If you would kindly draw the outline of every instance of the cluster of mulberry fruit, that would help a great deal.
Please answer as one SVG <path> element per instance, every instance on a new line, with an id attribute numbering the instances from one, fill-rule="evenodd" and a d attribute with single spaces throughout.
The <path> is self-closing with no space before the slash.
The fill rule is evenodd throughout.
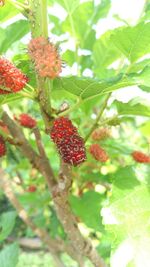
<path id="1" fill-rule="evenodd" d="M 142 152 L 138 151 L 134 151 L 132 154 L 133 159 L 137 162 L 140 163 L 150 163 L 150 156 Z"/>
<path id="2" fill-rule="evenodd" d="M 8 60 L 2 57 L 0 57 L 0 94 L 4 94 L 15 93 L 23 89 L 27 82 L 28 82 L 28 78 Z"/>
<path id="3" fill-rule="evenodd" d="M 58 77 L 61 71 L 61 69 L 62 63 L 58 52 L 57 49 L 54 44 L 53 44 L 47 39 L 43 37 L 38 37 L 31 40 L 28 46 L 28 51 L 31 58 L 35 64 L 35 67 L 38 73 L 41 77 L 48 77 L 52 79 Z"/>
<path id="4" fill-rule="evenodd" d="M 62 117 L 59 118 L 54 120 L 50 135 L 53 141 L 56 145 L 59 153 L 64 162 L 70 164 L 74 166 L 76 166 L 80 164 L 86 160 L 86 153 L 83 139 L 78 135 L 77 129 L 68 118 Z"/>
<path id="5" fill-rule="evenodd" d="M 90 154 L 92 155 L 95 160 L 99 161 L 104 163 L 105 162 L 109 159 L 109 157 L 106 151 L 101 147 L 100 146 L 99 144 L 92 144 L 89 149 Z"/>

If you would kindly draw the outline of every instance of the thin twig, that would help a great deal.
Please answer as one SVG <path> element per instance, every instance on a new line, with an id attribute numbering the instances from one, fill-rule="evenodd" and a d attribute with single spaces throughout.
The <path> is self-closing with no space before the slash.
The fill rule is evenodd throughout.
<path id="1" fill-rule="evenodd" d="M 41 156 L 42 157 L 47 158 L 44 148 L 42 143 L 41 136 L 39 129 L 37 127 L 33 129 L 33 133 L 34 133 L 37 145 L 39 152 Z"/>
<path id="2" fill-rule="evenodd" d="M 56 179 L 53 172 L 48 160 L 47 157 L 41 157 L 32 147 L 29 143 L 24 134 L 21 128 L 8 116 L 6 112 L 4 112 L 2 116 L 2 120 L 4 121 L 8 128 L 11 134 L 15 139 L 16 141 L 20 143 L 19 149 L 20 149 L 24 156 L 28 158 L 33 167 L 34 167 L 46 178 L 49 189 L 52 190 L 53 187 L 56 183 Z"/>
<path id="3" fill-rule="evenodd" d="M 109 93 L 103 104 L 97 117 L 94 123 L 89 132 L 85 138 L 84 141 L 85 139 L 85 143 L 91 135 L 98 125 L 98 123 L 100 119 L 103 114 L 104 111 L 106 107 L 111 94 L 112 93 Z"/>

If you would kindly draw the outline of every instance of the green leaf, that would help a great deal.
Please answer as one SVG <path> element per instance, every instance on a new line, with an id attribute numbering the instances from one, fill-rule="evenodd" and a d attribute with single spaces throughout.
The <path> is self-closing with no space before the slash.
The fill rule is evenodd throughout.
<path id="1" fill-rule="evenodd" d="M 81 48 L 91 49 L 95 40 L 95 32 L 89 24 L 91 22 L 89 22 L 93 14 L 94 10 L 94 6 L 93 2 L 89 1 L 79 5 L 75 11 L 73 12 L 71 16 L 69 15 L 63 23 L 62 26 L 64 32 L 68 31 L 72 36 L 76 38 L 77 42 Z"/>
<path id="2" fill-rule="evenodd" d="M 113 184 L 115 187 L 115 194 L 112 194 L 111 200 L 115 201 L 116 200 L 120 198 L 122 198 L 126 196 L 128 191 L 133 191 L 136 186 L 140 185 L 140 183 L 137 179 L 134 168 L 129 166 L 126 167 L 122 168 L 120 168 L 113 176 Z"/>
<path id="3" fill-rule="evenodd" d="M 144 136 L 149 137 L 150 129 L 150 121 L 149 121 L 145 123 L 140 127 L 140 130 Z"/>
<path id="4" fill-rule="evenodd" d="M 50 223 L 50 233 L 52 238 L 57 238 L 55 237 L 61 236 L 62 238 L 66 238 L 66 235 L 64 231 L 60 221 L 58 219 L 56 213 L 53 208 L 51 208 L 51 212 Z"/>
<path id="5" fill-rule="evenodd" d="M 101 0 L 100 5 L 99 3 L 96 7 L 95 5 L 95 8 L 92 20 L 93 24 L 96 23 L 97 23 L 98 20 L 102 18 L 106 17 L 110 9 L 111 5 L 111 1 L 109 0 Z"/>
<path id="6" fill-rule="evenodd" d="M 16 267 L 18 262 L 19 250 L 19 248 L 17 244 L 16 243 L 12 243 L 14 244 L 8 245 L 5 247 L 4 248 L 0 253 L 0 267 Z"/>
<path id="7" fill-rule="evenodd" d="M 85 100 L 91 98 L 95 96 L 99 96 L 113 91 L 123 87 L 130 86 L 135 84 L 135 81 L 134 83 L 130 77 L 130 79 L 124 78 L 122 80 L 120 75 L 116 77 L 115 78 L 103 81 L 98 80 L 94 79 L 80 78 L 73 76 L 73 77 L 57 79 L 54 82 L 54 89 L 61 90 L 65 90 L 69 92 L 74 95 L 78 96 Z"/>
<path id="8" fill-rule="evenodd" d="M 2 95 L 0 95 L 0 105 L 1 105 L 12 102 L 16 101 L 21 99 L 23 97 L 18 93 L 14 94 Z"/>
<path id="9" fill-rule="evenodd" d="M 109 31 L 102 35 L 101 38 L 96 41 L 93 48 L 93 53 L 92 55 L 94 64 L 93 69 L 95 73 L 96 73 L 98 77 L 102 77 L 102 74 L 103 72 L 107 72 L 106 67 L 107 67 L 120 57 L 121 53 L 120 52 L 113 43 L 110 46 L 110 38 L 112 31 Z"/>
<path id="10" fill-rule="evenodd" d="M 87 1 L 83 3 L 80 4 L 75 1 L 71 2 L 71 7 L 74 2 L 76 3 L 75 8 L 73 12 L 68 8 L 69 12 L 68 10 L 68 15 L 66 19 L 62 24 L 62 28 L 64 32 L 68 31 L 72 36 L 76 38 L 76 43 L 77 43 L 79 47 L 89 49 L 91 50 L 95 41 L 96 37 L 95 29 L 94 31 L 92 27 L 93 27 L 94 23 L 95 25 L 99 19 L 106 16 L 110 8 L 110 0 L 102 0 L 100 4 L 96 5 L 95 6 L 94 1 Z M 67 10 L 67 8 L 64 6 L 66 10 Z"/>
<path id="11" fill-rule="evenodd" d="M 76 60 L 75 56 L 75 52 L 70 50 L 68 50 L 62 55 L 62 59 L 68 64 L 66 65 L 72 66 Z"/>
<path id="12" fill-rule="evenodd" d="M 103 196 L 96 192 L 92 191 L 87 191 L 89 192 L 84 193 L 80 198 L 72 195 L 71 197 L 70 195 L 70 202 L 73 210 L 76 215 L 77 216 L 90 228 L 92 228 L 97 231 L 102 231 L 103 229 L 102 221 L 101 218 L 100 214 L 100 210 L 102 206 Z"/>
<path id="13" fill-rule="evenodd" d="M 140 71 L 141 71 L 146 67 L 150 66 L 150 59 L 145 59 L 135 64 L 131 65 L 128 73 L 135 73 L 136 74 Z"/>
<path id="14" fill-rule="evenodd" d="M 150 91 L 150 66 L 149 68 L 148 66 L 144 68 L 143 71 L 142 70 L 139 74 L 135 75 L 135 78 L 134 78 L 137 84 L 138 82 L 141 86 L 142 84 L 141 88 L 145 89 L 144 88 L 146 87 L 146 91 Z M 143 85 L 144 87 L 142 87 Z"/>
<path id="15" fill-rule="evenodd" d="M 66 10 L 68 14 L 72 14 L 73 12 L 78 6 L 80 2 L 79 0 L 72 0 L 74 1 L 70 0 L 57 0 L 57 4 L 58 3 Z"/>
<path id="16" fill-rule="evenodd" d="M 121 27 L 115 30 L 111 37 L 111 42 L 130 60 L 128 61 L 134 62 L 141 57 L 149 53 L 150 51 L 150 23 L 141 23 L 133 27 Z"/>
<path id="17" fill-rule="evenodd" d="M 19 12 L 16 8 L 6 1 L 5 5 L 2 7 L 0 7 L 0 21 L 2 22 L 6 21 L 11 18 L 18 14 Z"/>
<path id="18" fill-rule="evenodd" d="M 5 39 L 5 30 L 1 28 L 0 29 L 0 35 L 1 41 L 2 43 Z"/>
<path id="19" fill-rule="evenodd" d="M 112 246 L 111 265 L 112 267 L 116 266 L 119 261 L 119 266 L 131 266 L 135 267 L 142 266 L 148 267 L 150 260 L 149 250 L 150 246 L 150 234 L 149 230 L 150 224 L 150 197 L 149 188 L 143 184 L 137 183 L 135 174 L 133 169 L 131 170 L 127 167 L 115 174 L 114 182 L 112 188 L 112 197 L 110 197 L 110 202 L 107 208 L 103 211 L 104 221 L 106 225 L 106 229 L 112 242 Z M 126 254 L 126 257 L 121 257 L 125 252 Z M 130 250 L 130 253 L 126 253 L 129 250 Z M 132 263 L 132 265 L 127 265 Z"/>
<path id="20" fill-rule="evenodd" d="M 7 51 L 13 43 L 19 40 L 26 34 L 29 32 L 29 24 L 27 20 L 20 20 L 16 22 L 15 22 L 7 27 L 5 30 L 5 38 L 2 43 L 1 42 L 0 49 L 1 53 L 3 53 Z"/>
<path id="21" fill-rule="evenodd" d="M 39 195 L 39 192 L 34 192 L 34 194 L 32 194 L 27 192 L 24 194 L 19 196 L 19 199 L 22 205 L 31 205 L 35 207 L 35 208 L 39 207 L 43 207 L 45 204 L 46 206 L 49 201 L 49 194 L 48 192 L 44 192 Z"/>
<path id="22" fill-rule="evenodd" d="M 12 211 L 7 212 L 3 213 L 0 217 L 0 230 L 1 228 L 0 235 L 0 241 L 2 241 L 6 239 L 8 237 L 12 230 L 15 224 L 16 214 L 16 212 Z"/>
<path id="23" fill-rule="evenodd" d="M 139 98 L 132 100 L 127 103 L 123 103 L 119 101 L 114 101 L 114 103 L 113 103 L 117 108 L 118 113 L 121 115 L 127 114 L 130 115 L 149 116 L 148 117 L 150 116 L 150 106 L 145 104 L 139 103 Z M 141 103 L 141 98 L 140 101 Z"/>

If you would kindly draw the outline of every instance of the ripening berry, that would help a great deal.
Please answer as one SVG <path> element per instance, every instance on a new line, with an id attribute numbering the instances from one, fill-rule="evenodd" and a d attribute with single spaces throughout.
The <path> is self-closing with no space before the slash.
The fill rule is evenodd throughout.
<path id="1" fill-rule="evenodd" d="M 35 67 L 38 73 L 41 77 L 48 77 L 52 79 L 58 77 L 61 71 L 62 63 L 59 55 L 57 49 L 54 44 L 53 44 L 47 39 L 43 37 L 38 37 L 31 40 L 28 46 L 28 51 L 31 58 L 35 64 Z"/>
<path id="2" fill-rule="evenodd" d="M 51 130 L 50 135 L 53 141 L 56 145 L 59 153 L 64 162 L 70 164 L 74 166 L 78 165 L 86 160 L 86 153 L 83 139 L 80 137 L 77 131 L 77 128 L 72 124 L 71 120 L 68 119 L 63 117 L 60 117 L 54 121 L 53 126 Z"/>
<path id="3" fill-rule="evenodd" d="M 132 154 L 133 159 L 137 162 L 140 163 L 150 163 L 150 156 L 145 154 L 145 153 L 138 151 L 134 151 Z"/>
<path id="4" fill-rule="evenodd" d="M 36 120 L 29 115 L 27 114 L 20 114 L 19 118 L 17 119 L 21 126 L 28 128 L 34 128 L 35 127 L 37 123 Z"/>
<path id="5" fill-rule="evenodd" d="M 30 185 L 27 190 L 28 192 L 32 193 L 36 191 L 37 189 L 38 188 L 34 185 Z"/>
<path id="6" fill-rule="evenodd" d="M 94 158 L 96 160 L 102 162 L 106 162 L 109 158 L 109 157 L 104 149 L 99 146 L 99 144 L 92 144 L 89 149 L 89 151 Z"/>
<path id="7" fill-rule="evenodd" d="M 0 157 L 3 157 L 6 153 L 6 147 L 5 142 L 2 136 L 0 136 Z"/>
<path id="8" fill-rule="evenodd" d="M 4 133 L 9 134 L 9 132 L 8 128 L 3 121 L 0 121 L 0 131 L 1 129 Z"/>
<path id="9" fill-rule="evenodd" d="M 93 134 L 92 132 L 92 139 L 96 141 L 98 140 L 102 140 L 107 138 L 110 137 L 111 133 L 110 135 L 110 130 L 107 128 L 103 128 L 99 129 L 94 130 Z"/>
<path id="10" fill-rule="evenodd" d="M 26 84 L 28 82 L 28 78 L 18 69 L 10 62 L 6 59 L 2 57 L 0 57 L 0 94 L 4 94 L 15 93 L 23 89 L 23 88 Z"/>

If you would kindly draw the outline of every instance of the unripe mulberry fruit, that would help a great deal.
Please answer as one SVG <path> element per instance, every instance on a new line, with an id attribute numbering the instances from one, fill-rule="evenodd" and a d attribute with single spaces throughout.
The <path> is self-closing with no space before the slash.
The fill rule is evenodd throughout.
<path id="1" fill-rule="evenodd" d="M 36 120 L 27 114 L 23 114 L 25 113 L 21 114 L 20 115 L 18 119 L 16 117 L 16 120 L 18 120 L 19 124 L 24 127 L 29 128 L 31 129 L 35 127 L 37 123 L 36 124 Z"/>
<path id="2" fill-rule="evenodd" d="M 90 154 L 94 157 L 95 160 L 102 162 L 106 162 L 109 158 L 109 157 L 105 150 L 98 145 L 100 144 L 92 144 L 89 149 Z"/>
<path id="3" fill-rule="evenodd" d="M 23 89 L 23 88 L 26 84 L 28 82 L 28 78 L 18 69 L 9 61 L 6 59 L 2 57 L 0 57 L 0 94 L 4 94 L 15 93 Z"/>
<path id="4" fill-rule="evenodd" d="M 150 163 L 150 156 L 145 154 L 145 153 L 138 151 L 134 151 L 132 154 L 133 159 L 137 162 L 140 163 Z"/>
<path id="5" fill-rule="evenodd" d="M 27 190 L 28 192 L 32 193 L 36 191 L 37 189 L 38 188 L 34 185 L 30 185 Z"/>
<path id="6" fill-rule="evenodd" d="M 2 136 L 0 136 L 0 157 L 3 157 L 6 153 L 6 147 L 5 142 Z"/>
<path id="7" fill-rule="evenodd" d="M 107 138 L 111 136 L 110 131 L 108 128 L 103 128 L 99 129 L 94 130 L 93 134 L 92 132 L 92 139 L 96 141 L 98 140 L 102 140 Z"/>
<path id="8" fill-rule="evenodd" d="M 58 77 L 61 71 L 62 63 L 57 49 L 54 44 L 53 44 L 47 39 L 43 37 L 38 37 L 31 40 L 28 46 L 28 51 L 31 58 L 35 64 L 35 67 L 38 73 L 41 77 L 48 77 L 52 79 Z"/>
<path id="9" fill-rule="evenodd" d="M 53 141 L 56 145 L 59 153 L 64 162 L 71 165 L 76 166 L 85 161 L 86 159 L 86 153 L 84 144 L 84 140 L 80 137 L 77 131 L 77 128 L 72 124 L 71 120 L 68 119 L 63 117 L 60 117 L 54 121 L 50 134 L 51 137 Z"/>

